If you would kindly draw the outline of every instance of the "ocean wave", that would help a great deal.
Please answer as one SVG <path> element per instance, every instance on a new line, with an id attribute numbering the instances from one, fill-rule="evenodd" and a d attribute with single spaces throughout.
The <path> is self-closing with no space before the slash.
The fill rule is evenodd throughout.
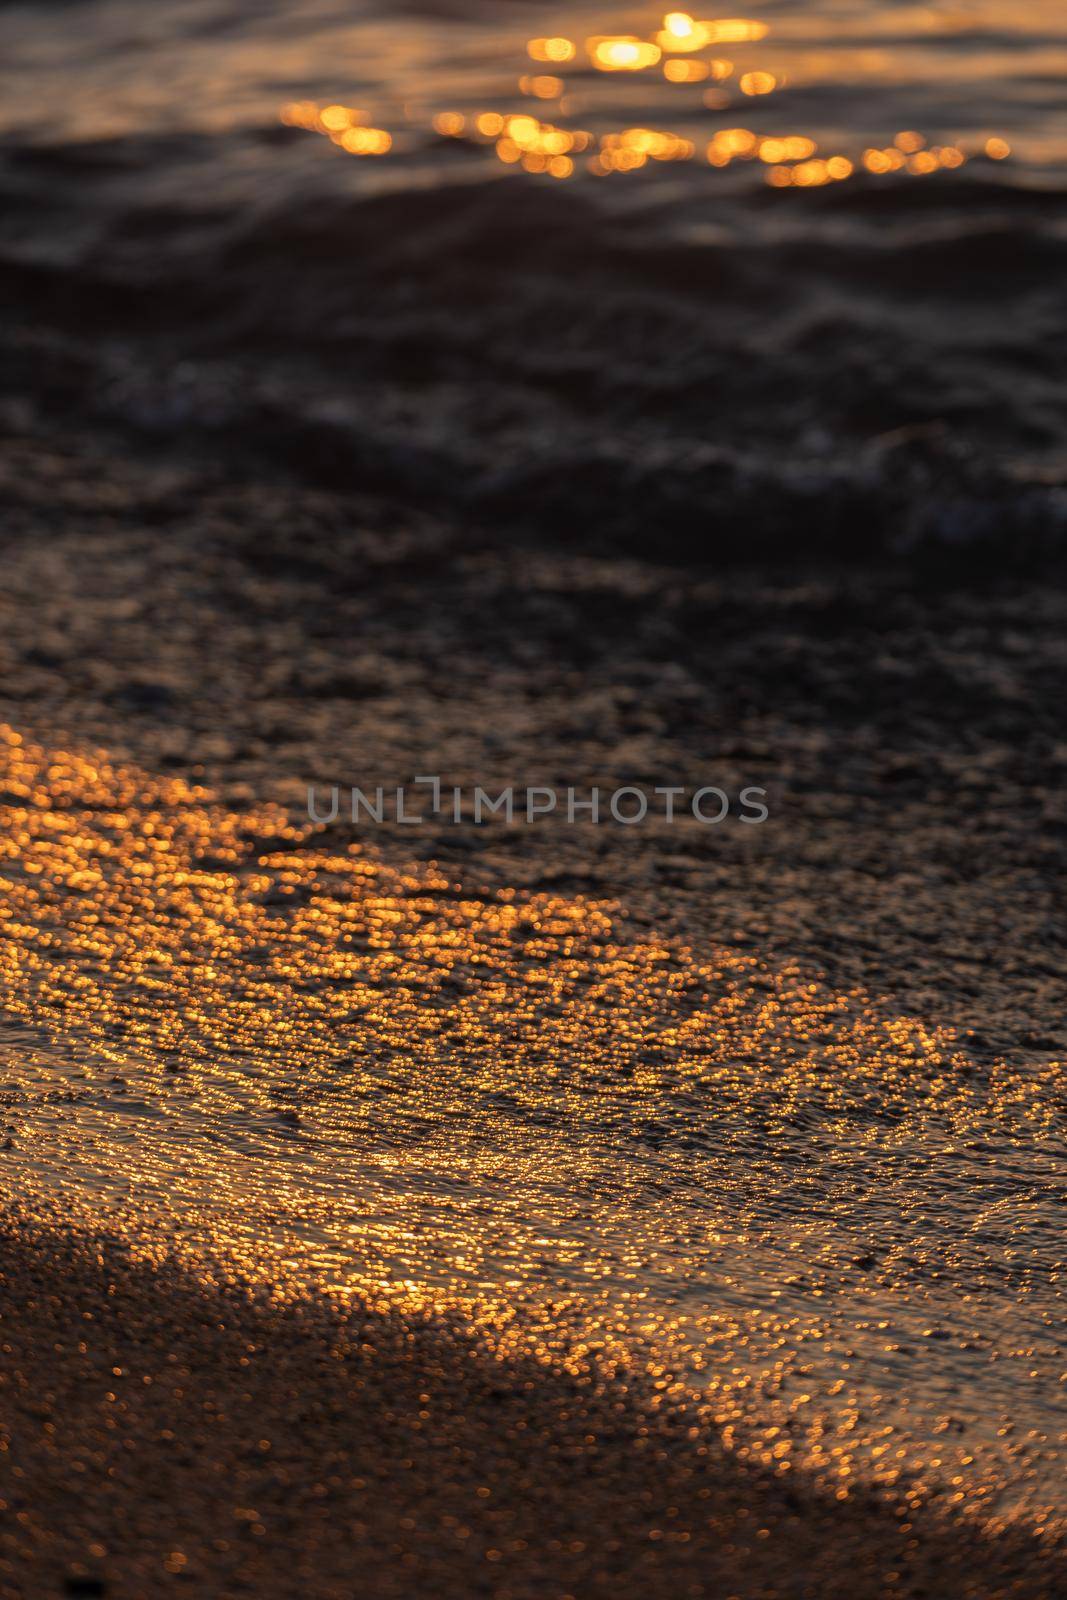
<path id="1" fill-rule="evenodd" d="M 12 353 L 13 386 L 26 397 L 150 437 L 180 438 L 262 459 L 311 481 L 405 496 L 509 532 L 636 552 L 653 543 L 661 558 L 689 563 L 819 553 L 838 558 L 1012 550 L 1014 560 L 1060 549 L 1064 523 L 1062 367 L 1067 273 L 1063 194 L 946 178 L 931 209 L 921 185 L 876 188 L 861 180 L 823 194 L 738 200 L 716 207 L 714 226 L 690 212 L 673 225 L 612 211 L 581 192 L 494 180 L 359 197 L 319 194 L 236 207 L 200 194 L 183 206 L 132 195 L 121 176 L 135 160 L 120 140 L 104 148 L 7 151 L 2 186 L 9 221 L 0 246 L 0 288 L 31 326 Z M 30 214 L 42 169 L 47 168 L 49 205 Z"/>

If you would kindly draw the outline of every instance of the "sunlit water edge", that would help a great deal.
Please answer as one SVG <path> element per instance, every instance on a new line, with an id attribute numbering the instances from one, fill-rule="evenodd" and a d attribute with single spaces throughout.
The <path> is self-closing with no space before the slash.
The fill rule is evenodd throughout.
<path id="1" fill-rule="evenodd" d="M 774 1471 L 805 1470 L 841 1488 L 870 1480 L 910 1497 L 933 1491 L 982 1519 L 1056 1517 L 1063 1358 L 1055 1253 L 1056 1067 L 976 1066 L 951 1031 L 894 1014 L 888 1003 L 728 949 L 699 953 L 628 930 L 620 907 L 557 895 L 472 896 L 436 866 L 391 867 L 360 846 L 338 849 L 306 839 L 272 806 L 237 816 L 195 787 L 112 764 L 103 753 L 52 750 L 4 733 L 2 1090 L 13 1133 L 0 1172 L 19 1204 L 118 1233 L 147 1253 L 176 1249 L 192 1262 L 228 1261 L 259 1283 L 312 1287 L 408 1310 L 460 1314 L 501 1349 L 518 1340 L 552 1360 L 584 1355 L 641 1365 L 676 1403 Z"/>

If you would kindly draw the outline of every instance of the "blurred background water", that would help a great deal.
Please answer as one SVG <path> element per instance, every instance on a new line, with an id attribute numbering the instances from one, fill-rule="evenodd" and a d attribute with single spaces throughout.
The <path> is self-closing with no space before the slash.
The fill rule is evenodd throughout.
<path id="1" fill-rule="evenodd" d="M 501 526 L 517 520 L 642 551 L 653 534 L 676 560 L 706 553 L 709 516 L 746 547 L 866 550 L 1029 542 L 1062 525 L 1067 416 L 1063 402 L 1067 26 L 1057 0 L 951 5 L 769 2 L 739 16 L 504 0 L 414 0 L 403 7 L 321 0 L 69 4 L 6 5 L 0 128 L 0 260 L 26 320 L 61 318 L 82 351 L 74 363 L 22 329 L 10 379 L 19 406 L 44 383 L 47 404 L 155 434 L 222 431 L 245 451 L 260 439 L 305 476 L 390 488 Z"/>
<path id="2" fill-rule="evenodd" d="M 724 136 L 732 132 L 813 143 L 818 155 L 863 171 L 866 152 L 890 151 L 888 164 L 868 154 L 867 168 L 892 175 L 897 148 L 912 176 L 932 175 L 942 165 L 929 149 L 1010 159 L 1017 182 L 1059 183 L 1067 160 L 1067 23 L 1058 0 L 961 0 L 943 7 L 865 0 L 767 0 L 740 17 L 712 18 L 650 6 L 547 5 L 525 0 L 415 0 L 390 8 L 360 0 L 293 0 L 262 6 L 235 0 L 181 0 L 150 8 L 120 0 L 91 5 L 52 3 L 5 6 L 4 137 L 52 142 L 138 136 L 220 136 L 211 161 L 236 188 L 299 182 L 382 183 L 423 182 L 474 171 L 499 153 L 502 118 L 521 116 L 589 138 L 555 149 L 555 177 L 605 170 L 596 160 L 605 139 L 636 127 L 672 136 L 673 146 L 637 148 L 633 167 L 653 171 L 685 201 L 722 191 L 722 183 L 765 181 L 774 166 L 791 170 L 797 158 Z M 258 145 L 220 138 L 270 129 L 288 104 L 311 125 L 320 111 L 336 106 L 389 137 L 388 162 L 339 162 L 297 140 Z M 547 152 L 518 140 L 518 154 L 503 148 L 506 165 Z M 379 155 L 384 144 L 348 139 L 348 153 Z M 152 182 L 164 181 L 167 161 L 156 146 L 151 161 Z M 340 148 L 351 123 L 322 127 Z M 628 162 L 609 163 L 615 176 L 632 176 Z M 803 185 L 828 181 L 816 167 Z"/>

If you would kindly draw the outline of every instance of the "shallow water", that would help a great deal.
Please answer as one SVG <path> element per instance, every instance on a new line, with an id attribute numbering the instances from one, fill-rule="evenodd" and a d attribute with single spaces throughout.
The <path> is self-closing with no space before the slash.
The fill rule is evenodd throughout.
<path id="1" fill-rule="evenodd" d="M 581 898 L 503 890 L 472 898 L 436 866 L 391 867 L 360 845 L 335 850 L 303 836 L 274 808 L 233 814 L 195 786 L 112 764 L 103 753 L 51 751 L 4 731 L 2 1098 L 19 1136 L 3 1160 L 24 1194 L 89 1226 L 115 1228 L 149 1248 L 162 1237 L 194 1260 L 231 1260 L 258 1279 L 312 1283 L 396 1306 L 459 1308 L 497 1346 L 535 1347 L 561 1361 L 591 1352 L 661 1374 L 664 1399 L 717 1426 L 729 1445 L 781 1472 L 808 1469 L 838 1490 L 872 1480 L 906 1495 L 934 1492 L 985 1519 L 1054 1517 L 1062 1438 L 1062 1300 L 1056 1281 L 1056 1129 L 1062 1092 L 1055 1067 L 975 1062 L 951 1030 L 734 949 L 693 949 L 628 929 L 622 907 Z"/>

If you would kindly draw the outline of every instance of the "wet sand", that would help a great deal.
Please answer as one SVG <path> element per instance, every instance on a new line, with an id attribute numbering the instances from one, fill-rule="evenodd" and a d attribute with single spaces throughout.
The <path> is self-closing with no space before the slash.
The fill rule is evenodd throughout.
<path id="1" fill-rule="evenodd" d="M 740 961 L 741 1027 L 756 994 L 784 1019 L 732 1067 L 723 1037 L 717 1100 L 675 1099 L 671 1067 L 656 1067 L 652 1099 L 618 1088 L 593 1030 L 578 1056 L 600 1087 L 590 1102 L 519 1076 L 508 1013 L 457 1057 L 447 1029 L 427 1042 L 434 1085 L 468 1073 L 457 1133 L 412 1078 L 412 1126 L 374 1110 L 381 1085 L 361 1070 L 333 1119 L 313 1051 L 298 1062 L 268 1033 L 254 1071 L 267 1099 L 218 1127 L 234 1151 L 179 1130 L 174 1169 L 148 1122 L 129 1154 L 130 1196 L 115 1195 L 106 1130 L 123 1126 L 118 1056 L 139 1104 L 210 1118 L 218 1097 L 210 1062 L 179 1048 L 177 1078 L 129 1027 L 184 1003 L 165 982 L 144 1004 L 122 976 L 122 917 L 139 942 L 153 937 L 151 878 L 147 916 L 86 883 L 80 899 L 114 949 L 68 956 L 90 999 L 59 1002 L 9 941 L 7 995 L 19 1026 L 5 1037 L 4 1435 L 3 1595 L 144 1594 L 173 1581 L 211 1593 L 405 1595 L 1051 1596 L 1061 1586 L 1054 1154 L 1062 1091 L 1054 1002 L 1061 971 L 1060 594 L 1034 577 L 919 587 L 901 567 L 700 571 L 487 542 L 399 503 L 233 477 L 192 457 L 164 460 L 89 432 L 46 440 L 25 429 L 9 437 L 2 717 L 40 768 L 52 804 L 89 840 L 85 866 L 137 883 L 99 852 L 113 793 L 135 819 L 153 782 L 211 787 L 213 802 L 176 801 L 201 871 L 229 874 L 263 900 L 255 864 L 280 843 L 255 833 L 248 867 L 211 859 L 213 826 L 229 851 L 242 816 L 299 815 L 306 779 L 402 782 L 442 751 L 454 782 L 582 776 L 614 784 L 663 773 L 769 783 L 774 825 L 707 838 L 656 830 L 427 828 L 308 836 L 306 876 L 320 917 L 330 871 L 362 871 L 363 851 L 400 876 L 398 913 L 442 872 L 462 930 L 501 893 L 611 903 L 616 924 L 607 958 L 595 918 L 567 960 L 637 962 L 651 940 Z M 602 1338 L 621 1303 L 552 1288 L 500 1336 L 500 1312 L 466 1303 L 445 1260 L 421 1306 L 398 1283 L 433 1260 L 433 1228 L 391 1264 L 372 1231 L 347 1251 L 345 1304 L 325 1292 L 298 1238 L 269 1239 L 269 1211 L 299 1213 L 301 1158 L 366 1183 L 376 1161 L 476 1178 L 487 1154 L 504 1156 L 502 1198 L 459 1212 L 462 1241 L 520 1306 L 530 1206 L 555 1206 L 539 1174 L 563 1186 L 575 1256 L 609 1273 L 657 1229 L 682 1263 L 721 1260 L 722 1288 L 701 1290 L 709 1309 L 741 1318 L 710 1347 L 723 1381 L 717 1408 L 660 1402 L 664 1357 Z M 46 871 L 7 888 L 16 921 L 35 902 L 38 932 L 81 926 L 48 854 L 20 841 L 24 798 L 6 793 L 17 859 Z M 691 1178 L 716 1171 L 721 1250 L 674 1237 Z M 670 991 L 637 979 L 615 1001 L 620 1040 L 636 1019 L 685 1024 Z M 411 977 L 376 1022 L 347 1021 L 359 1049 L 400 1051 Z M 826 1344 L 759 1343 L 754 1316 L 766 1295 Z M 825 1017 L 797 1010 L 797 984 L 830 984 L 853 1032 L 819 1040 Z M 279 991 L 277 1018 L 305 1027 L 302 974 L 298 964 Z M 557 1025 L 552 996 L 522 1023 L 538 1058 Z M 609 1158 L 613 1133 L 590 1122 L 612 1113 L 637 1160 Z M 907 1457 L 897 1475 L 876 1467 L 882 1428 Z M 288 1106 L 301 1132 L 289 1146 L 261 1131 Z M 46 754 L 99 750 L 81 777 Z M 870 1167 L 840 1163 L 876 1131 Z M 235 1158 L 265 1186 L 243 1202 Z M 505 949 L 493 985 L 528 970 Z M 585 1001 L 562 991 L 565 1017 L 592 1018 Z M 516 1132 L 550 1114 L 560 1134 Z M 37 1017 L 55 1044 L 22 1031 Z M 776 1447 L 796 1439 L 793 1471 Z"/>
<path id="2" fill-rule="evenodd" d="M 48 1595 L 133 1597 L 170 1592 L 339 1598 L 353 1594 L 530 1597 L 674 1595 L 788 1597 L 842 1596 L 1052 1597 L 1065 1580 L 1064 1564 L 1024 1534 L 986 1538 L 972 1525 L 855 1496 L 843 1504 L 739 1466 L 715 1440 L 673 1423 L 647 1386 L 522 1360 L 498 1361 L 461 1327 L 352 1309 L 344 1314 L 312 1298 L 255 1296 L 235 1285 L 214 1286 L 167 1263 L 134 1264 L 120 1244 L 7 1221 L 0 1236 L 4 1355 L 0 1541 L 0 1593 L 15 1600 Z"/>

